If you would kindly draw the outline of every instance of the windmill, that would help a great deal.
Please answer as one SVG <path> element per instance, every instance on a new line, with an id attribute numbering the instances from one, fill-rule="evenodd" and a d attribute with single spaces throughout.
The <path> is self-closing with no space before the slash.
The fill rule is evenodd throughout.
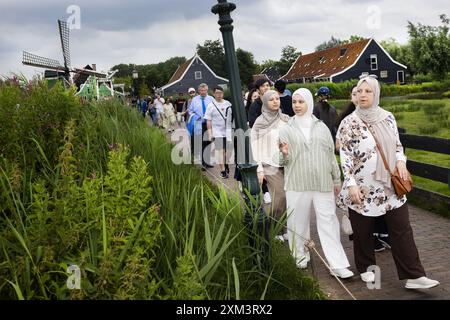
<path id="1" fill-rule="evenodd" d="M 81 74 L 89 76 L 92 75 L 100 78 L 104 78 L 108 75 L 96 71 L 83 68 L 71 68 L 71 62 L 69 44 L 70 37 L 69 29 L 66 22 L 61 20 L 58 20 L 59 33 L 64 61 L 64 66 L 57 60 L 40 56 L 24 51 L 23 52 L 23 57 L 22 64 L 46 69 L 44 75 L 45 78 L 63 78 L 66 86 L 70 86 L 72 82 L 70 74 L 72 73 Z"/>

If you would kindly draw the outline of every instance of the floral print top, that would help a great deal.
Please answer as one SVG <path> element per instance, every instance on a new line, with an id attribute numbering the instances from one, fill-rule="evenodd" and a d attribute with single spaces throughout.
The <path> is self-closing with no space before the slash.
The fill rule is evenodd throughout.
<path id="1" fill-rule="evenodd" d="M 381 182 L 374 179 L 377 161 L 379 155 L 376 148 L 375 140 L 367 127 L 358 116 L 355 111 L 343 120 L 338 130 L 336 138 L 340 145 L 340 156 L 341 164 L 344 174 L 344 181 L 338 201 L 340 207 L 348 207 L 365 216 L 369 216 L 374 217 L 383 215 L 388 211 L 401 207 L 407 201 L 406 196 L 398 198 L 393 190 L 385 187 Z M 406 162 L 406 156 L 404 155 L 403 148 L 399 139 L 398 130 L 394 116 L 391 113 L 385 120 L 395 133 L 396 141 L 392 142 L 396 144 L 396 159 Z M 362 205 L 354 204 L 351 200 L 347 190 L 352 186 L 360 186 L 363 196 Z"/>

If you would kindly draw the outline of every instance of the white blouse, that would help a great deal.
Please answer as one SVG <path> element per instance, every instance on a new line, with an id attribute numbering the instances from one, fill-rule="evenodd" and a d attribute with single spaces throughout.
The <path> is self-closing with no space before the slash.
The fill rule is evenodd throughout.
<path id="1" fill-rule="evenodd" d="M 375 140 L 366 126 L 354 111 L 353 113 L 343 120 L 338 130 L 336 138 L 340 145 L 340 156 L 341 164 L 344 174 L 344 181 L 338 201 L 341 207 L 346 206 L 363 215 L 374 217 L 383 215 L 388 211 L 401 207 L 407 201 L 406 196 L 398 198 L 393 189 L 386 188 L 380 181 L 374 179 L 378 157 Z M 404 155 L 403 148 L 399 139 L 398 130 L 394 116 L 391 113 L 386 119 L 388 125 L 394 131 L 396 139 L 396 159 L 406 163 L 406 156 Z M 348 190 L 352 186 L 359 186 L 363 195 L 362 205 L 355 204 L 351 201 Z"/>
<path id="2" fill-rule="evenodd" d="M 257 140 L 255 130 L 251 129 L 251 146 L 252 150 L 253 158 L 258 165 L 257 172 L 264 172 L 263 164 L 265 164 L 276 167 L 283 167 L 278 160 L 279 148 L 279 131 L 286 123 L 279 119 L 272 127 L 272 129 L 266 134 L 258 139 Z"/>

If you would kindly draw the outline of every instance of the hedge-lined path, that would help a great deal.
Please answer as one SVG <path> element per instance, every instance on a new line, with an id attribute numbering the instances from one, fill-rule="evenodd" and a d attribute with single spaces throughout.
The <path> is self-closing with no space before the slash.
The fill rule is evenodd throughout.
<path id="1" fill-rule="evenodd" d="M 433 300 L 438 299 L 450 300 L 450 219 L 438 215 L 410 205 L 409 208 L 411 224 L 421 260 L 428 277 L 440 281 L 440 286 L 427 290 L 408 290 L 404 288 L 405 282 L 398 279 L 394 262 L 390 250 L 376 253 L 377 263 L 381 270 L 381 289 L 370 290 L 361 280 L 355 267 L 353 253 L 353 244 L 346 235 L 341 233 L 341 241 L 351 265 L 350 269 L 356 274 L 353 278 L 342 281 L 356 299 L 363 300 L 386 299 L 404 300 L 429 299 Z M 306 272 L 316 276 L 323 291 L 331 299 L 341 299 L 348 300 L 352 298 L 328 271 L 325 266 L 316 255 L 312 254 L 312 263 Z M 230 164 L 230 179 L 221 179 L 218 166 L 207 170 L 203 173 L 210 181 L 232 193 L 239 192 L 238 183 L 233 179 L 235 166 Z M 312 218 L 311 236 L 320 254 L 324 257 L 320 244 L 314 218 Z M 342 211 L 338 210 L 338 219 L 342 218 Z"/>

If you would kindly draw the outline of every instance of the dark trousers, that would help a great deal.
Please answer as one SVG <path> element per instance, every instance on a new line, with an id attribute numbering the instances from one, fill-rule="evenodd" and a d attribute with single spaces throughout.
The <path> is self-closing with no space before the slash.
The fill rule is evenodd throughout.
<path id="1" fill-rule="evenodd" d="M 202 138 L 203 136 L 202 143 L 202 156 L 201 154 L 202 160 L 202 165 L 207 165 L 205 164 L 211 165 L 211 159 L 210 161 L 211 155 L 211 149 L 209 153 L 205 153 L 205 149 L 209 146 L 211 142 L 206 138 L 207 136 L 207 124 L 208 123 L 204 122 L 202 124 Z"/>
<path id="2" fill-rule="evenodd" d="M 398 275 L 400 280 L 409 279 L 416 279 L 426 275 L 419 258 L 418 250 L 417 250 L 413 236 L 413 232 L 410 224 L 409 217 L 408 205 L 405 204 L 401 207 L 387 212 L 384 216 L 389 232 L 393 257 L 396 265 Z M 373 236 L 375 223 L 375 218 L 364 216 L 351 209 L 349 209 L 351 223 L 353 231 L 354 253 L 356 268 L 361 273 L 367 272 L 367 268 L 372 265 L 376 265 Z"/>
<path id="3" fill-rule="evenodd" d="M 191 153 L 193 158 L 197 157 L 202 160 L 201 161 L 203 166 L 211 163 L 210 155 L 211 151 L 205 154 L 205 149 L 209 146 L 211 142 L 209 141 L 208 140 L 206 135 L 207 129 L 207 125 L 206 123 L 202 123 L 202 131 L 201 135 L 199 134 L 195 134 L 191 135 Z"/>

